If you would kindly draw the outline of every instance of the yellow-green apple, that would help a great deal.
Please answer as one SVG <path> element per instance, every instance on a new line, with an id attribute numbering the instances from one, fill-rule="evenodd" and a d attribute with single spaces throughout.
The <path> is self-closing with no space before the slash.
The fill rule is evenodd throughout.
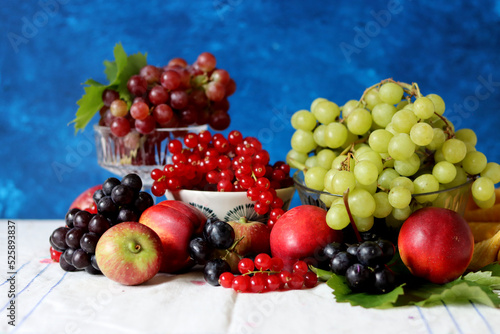
<path id="1" fill-rule="evenodd" d="M 289 210 L 278 219 L 271 231 L 270 238 L 270 245 L 272 256 L 281 258 L 283 260 L 285 269 L 289 270 L 297 260 L 305 260 L 314 265 L 317 265 L 322 249 L 329 243 L 342 240 L 342 232 L 330 228 L 326 222 L 326 210 L 312 205 L 301 205 Z"/>
<path id="2" fill-rule="evenodd" d="M 469 226 L 463 217 L 454 211 L 435 207 L 427 207 L 415 211 L 402 225 L 398 238 L 398 246 L 400 255 L 403 262 L 414 276 L 420 277 L 437 284 L 443 284 L 454 280 L 464 273 L 472 258 L 474 245 L 473 235 Z"/>
<path id="3" fill-rule="evenodd" d="M 98 185 L 97 185 L 87 189 L 77 196 L 72 203 L 69 208 L 70 209 L 76 208 L 82 210 L 86 210 L 92 213 L 97 213 L 97 212 L 93 198 L 94 192 L 99 189 L 102 189 L 102 185 L 100 184 Z"/>
<path id="4" fill-rule="evenodd" d="M 163 251 L 161 241 L 158 235 L 150 228 L 142 224 L 135 222 L 124 222 L 113 226 L 109 229 L 100 237 L 95 250 L 96 260 L 99 268 L 104 275 L 112 280 L 125 285 L 137 285 L 147 281 L 157 274 L 161 266 L 163 255 Z"/>
<path id="5" fill-rule="evenodd" d="M 163 248 L 163 261 L 160 270 L 161 272 L 174 273 L 192 266 L 193 262 L 190 258 L 188 249 L 190 240 L 196 235 L 202 232 L 206 219 L 202 212 L 190 205 L 183 202 L 172 200 L 165 200 L 145 210 L 140 217 L 139 222 L 151 228 L 157 233 L 161 240 Z"/>
<path id="6" fill-rule="evenodd" d="M 235 240 L 238 241 L 234 251 L 242 256 L 252 253 L 256 254 L 263 253 L 270 253 L 270 236 L 271 230 L 268 225 L 260 222 L 248 221 L 246 217 L 242 217 L 237 221 L 228 221 L 227 223 L 232 226 L 235 233 Z"/>

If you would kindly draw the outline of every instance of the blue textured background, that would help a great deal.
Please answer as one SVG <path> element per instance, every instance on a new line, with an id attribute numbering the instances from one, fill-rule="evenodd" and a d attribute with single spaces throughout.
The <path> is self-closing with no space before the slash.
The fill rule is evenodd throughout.
<path id="1" fill-rule="evenodd" d="M 83 93 L 81 83 L 90 77 L 105 82 L 102 61 L 113 58 L 113 46 L 121 40 L 127 53 L 148 52 L 148 63 L 163 66 L 171 57 L 182 57 L 192 63 L 202 51 L 210 51 L 217 57 L 219 66 L 228 70 L 237 83 L 238 90 L 231 98 L 232 129 L 242 129 L 244 134 L 259 137 L 271 154 L 272 160 L 284 159 L 293 131 L 288 121 L 294 111 L 308 107 L 315 97 L 326 97 L 341 104 L 350 99 L 359 98 L 364 88 L 388 77 L 407 82 L 418 82 L 424 93 L 439 93 L 447 103 L 446 114 L 458 128 L 471 127 L 479 136 L 478 149 L 486 153 L 490 161 L 500 162 L 498 147 L 500 116 L 500 1 L 417 1 L 389 1 L 351 2 L 232 0 L 195 1 L 130 1 L 34 0 L 4 0 L 1 7 L 0 100 L 0 135 L 2 147 L 0 153 L 0 218 L 62 218 L 74 197 L 88 187 L 100 183 L 111 175 L 97 164 L 91 128 L 75 137 L 73 128 L 67 125 L 73 118 L 77 108 L 75 103 Z M 53 164 L 66 165 L 65 173 L 57 174 Z"/>

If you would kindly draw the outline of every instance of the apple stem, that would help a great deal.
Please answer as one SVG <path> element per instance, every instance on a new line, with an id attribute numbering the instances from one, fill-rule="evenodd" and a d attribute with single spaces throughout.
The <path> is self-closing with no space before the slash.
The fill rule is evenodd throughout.
<path id="1" fill-rule="evenodd" d="M 249 222 L 248 221 L 246 217 L 244 216 L 243 216 L 239 218 L 239 223 L 245 224 Z"/>
<path id="2" fill-rule="evenodd" d="M 131 252 L 135 253 L 139 253 L 141 250 L 141 245 L 136 243 L 132 241 L 132 242 L 129 243 L 128 247 Z"/>
<path id="3" fill-rule="evenodd" d="M 343 196 L 343 200 L 349 217 L 351 225 L 352 226 L 358 242 L 362 242 L 362 239 L 360 234 L 358 230 L 351 212 L 349 207 L 348 200 L 349 188 L 344 192 Z"/>

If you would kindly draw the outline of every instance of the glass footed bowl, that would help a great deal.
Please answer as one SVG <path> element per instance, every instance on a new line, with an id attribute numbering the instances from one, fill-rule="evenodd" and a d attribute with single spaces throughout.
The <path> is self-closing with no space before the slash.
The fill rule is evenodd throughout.
<path id="1" fill-rule="evenodd" d="M 99 165 L 105 169 L 117 175 L 122 177 L 130 173 L 137 173 L 141 178 L 144 185 L 149 188 L 153 185 L 153 181 L 150 176 L 151 171 L 156 168 L 163 169 L 164 165 L 172 162 L 171 155 L 167 149 L 169 141 L 173 139 L 178 139 L 182 140 L 187 133 L 199 133 L 204 130 L 207 130 L 207 125 L 183 127 L 184 128 L 157 128 L 152 133 L 145 135 L 141 134 L 134 130 L 124 137 L 117 137 L 112 134 L 109 127 L 94 125 L 94 131 L 97 155 Z"/>
<path id="2" fill-rule="evenodd" d="M 458 186 L 429 193 L 416 194 L 412 195 L 413 199 L 410 205 L 413 212 L 420 208 L 429 206 L 445 208 L 456 212 L 463 216 L 471 193 L 471 186 L 473 181 L 472 179 Z M 296 171 L 293 176 L 294 183 L 298 193 L 301 203 L 318 206 L 326 209 L 330 206 L 325 203 L 331 202 L 335 198 L 342 198 L 342 196 L 312 189 L 306 186 L 304 180 L 304 175 L 302 171 Z"/>

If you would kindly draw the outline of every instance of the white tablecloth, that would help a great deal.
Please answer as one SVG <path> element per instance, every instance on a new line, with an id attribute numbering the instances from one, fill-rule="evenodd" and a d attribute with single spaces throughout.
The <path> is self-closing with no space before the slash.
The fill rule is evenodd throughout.
<path id="1" fill-rule="evenodd" d="M 0 220 L 0 308 L 0 333 L 189 333 L 406 333 L 500 333 L 500 310 L 471 303 L 466 305 L 445 305 L 429 308 L 424 308 L 413 306 L 386 310 L 366 309 L 343 303 L 336 303 L 330 289 L 323 282 L 313 289 L 255 294 L 244 294 L 220 287 L 213 287 L 205 283 L 200 271 L 179 275 L 160 274 L 142 286 L 128 287 L 115 283 L 103 276 L 93 276 L 84 272 L 65 273 L 57 263 L 50 262 L 48 237 L 55 228 L 64 224 L 62 220 L 16 220 L 16 268 L 15 327 L 9 325 L 10 287 L 7 262 L 7 220 Z"/>

